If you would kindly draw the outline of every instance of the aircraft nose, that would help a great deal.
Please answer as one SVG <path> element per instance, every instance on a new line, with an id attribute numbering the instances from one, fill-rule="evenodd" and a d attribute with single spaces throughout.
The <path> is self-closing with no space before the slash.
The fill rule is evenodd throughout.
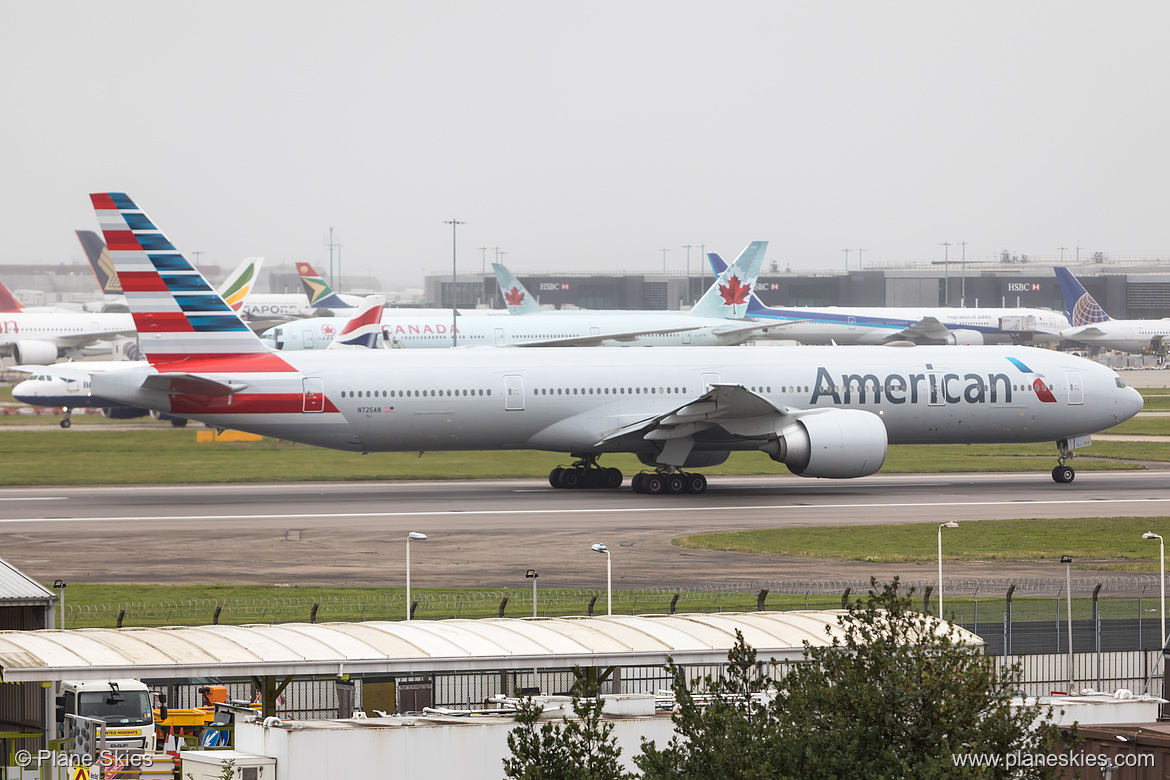
<path id="1" fill-rule="evenodd" d="M 1124 406 L 1128 413 L 1126 419 L 1131 418 L 1140 412 L 1144 406 L 1144 400 L 1140 393 L 1135 388 L 1129 387 L 1124 388 L 1128 391 Z"/>
<path id="2" fill-rule="evenodd" d="M 14 386 L 12 392 L 12 396 L 15 401 L 22 403 L 33 403 L 34 399 L 31 393 L 33 389 L 30 380 L 25 380 Z"/>

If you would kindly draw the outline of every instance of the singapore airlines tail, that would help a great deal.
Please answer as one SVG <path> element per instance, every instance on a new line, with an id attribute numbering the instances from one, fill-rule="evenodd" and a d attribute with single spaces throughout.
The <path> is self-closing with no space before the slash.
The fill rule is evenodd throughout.
<path id="1" fill-rule="evenodd" d="M 525 314 L 537 314 L 543 311 L 539 304 L 526 289 L 503 264 L 493 263 L 492 265 L 498 284 L 503 295 L 505 305 L 509 313 L 514 315 Z"/>
<path id="2" fill-rule="evenodd" d="M 330 343 L 326 349 L 360 348 L 371 349 L 377 348 L 381 333 L 381 322 L 385 304 L 385 296 L 379 295 L 368 295 L 357 311 L 349 320 L 338 335 Z"/>
<path id="3" fill-rule="evenodd" d="M 220 370 L 227 368 L 219 359 L 232 358 L 234 367 L 249 371 L 292 371 L 291 367 L 277 355 L 272 353 L 139 208 L 124 193 L 95 193 L 91 198 L 111 256 L 118 262 L 122 285 L 138 331 L 141 350 L 146 359 L 161 372 L 182 372 L 198 370 L 200 365 L 211 359 Z"/>
<path id="4" fill-rule="evenodd" d="M 1109 321 L 1110 317 L 1066 267 L 1054 267 L 1064 301 L 1065 313 L 1067 318 L 1073 327 L 1079 327 Z"/>
<path id="5" fill-rule="evenodd" d="M 355 309 L 353 305 L 344 301 L 316 271 L 311 264 L 304 262 L 298 262 L 296 266 L 302 285 L 312 307 L 317 308 L 327 308 L 333 310 L 344 310 Z"/>
<path id="6" fill-rule="evenodd" d="M 97 280 L 104 294 L 109 295 L 121 295 L 123 291 L 118 275 L 105 244 L 99 236 L 92 231 L 74 231 L 81 244 Z"/>

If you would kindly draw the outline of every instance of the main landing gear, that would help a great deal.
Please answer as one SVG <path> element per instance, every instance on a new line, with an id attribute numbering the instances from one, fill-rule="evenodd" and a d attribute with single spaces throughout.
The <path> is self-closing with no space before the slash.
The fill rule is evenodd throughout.
<path id="1" fill-rule="evenodd" d="M 642 472 L 634 475 L 631 481 L 632 488 L 635 493 L 656 494 L 674 494 L 689 493 L 700 494 L 705 492 L 707 488 L 707 479 L 702 473 L 687 473 L 672 467 L 666 467 L 653 472 Z"/>
<path id="2" fill-rule="evenodd" d="M 1067 461 L 1072 457 L 1072 453 L 1068 445 L 1067 440 L 1061 440 L 1057 442 L 1059 453 L 1058 457 L 1059 465 L 1054 468 L 1052 472 L 1052 477 L 1054 481 L 1060 484 L 1067 484 L 1072 482 L 1075 478 L 1075 471 L 1072 467 L 1067 465 Z"/>
<path id="3" fill-rule="evenodd" d="M 568 467 L 557 467 L 550 471 L 548 479 L 551 486 L 560 489 L 619 489 L 623 481 L 623 474 L 619 469 L 602 467 L 597 464 L 595 455 L 582 458 Z"/>

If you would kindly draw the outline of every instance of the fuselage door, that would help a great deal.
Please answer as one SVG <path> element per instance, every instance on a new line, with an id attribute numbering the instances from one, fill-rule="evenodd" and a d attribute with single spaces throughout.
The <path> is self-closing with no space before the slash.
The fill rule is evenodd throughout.
<path id="1" fill-rule="evenodd" d="M 703 373 L 701 378 L 704 385 L 703 392 L 706 392 L 711 389 L 712 385 L 720 383 L 720 376 L 716 373 Z"/>
<path id="2" fill-rule="evenodd" d="M 495 345 L 503 345 L 505 342 L 504 329 L 498 327 L 494 329 L 494 341 Z"/>
<path id="3" fill-rule="evenodd" d="M 518 375 L 508 375 L 504 377 L 505 381 L 505 410 L 510 411 L 520 411 L 524 410 L 524 394 L 523 377 Z"/>
<path id="4" fill-rule="evenodd" d="M 324 410 L 324 398 L 323 379 L 318 377 L 307 377 L 303 379 L 303 413 L 322 413 Z"/>
<path id="5" fill-rule="evenodd" d="M 303 343 L 302 348 L 307 350 L 314 349 L 314 336 L 311 330 L 306 329 L 302 331 Z"/>
<path id="6" fill-rule="evenodd" d="M 850 316 L 847 318 L 848 326 L 848 330 L 852 331 L 856 330 L 856 319 L 854 316 Z"/>
<path id="7" fill-rule="evenodd" d="M 939 373 L 927 373 L 928 387 L 928 406 L 944 406 L 946 402 L 945 394 L 944 379 L 943 374 Z"/>
<path id="8" fill-rule="evenodd" d="M 1066 377 L 1068 389 L 1068 405 L 1079 405 L 1083 404 L 1083 387 L 1080 372 L 1066 372 Z"/>

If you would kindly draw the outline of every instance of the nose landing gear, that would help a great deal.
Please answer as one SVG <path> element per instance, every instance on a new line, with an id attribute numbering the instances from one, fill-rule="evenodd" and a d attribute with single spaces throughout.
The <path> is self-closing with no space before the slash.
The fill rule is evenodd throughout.
<path id="1" fill-rule="evenodd" d="M 1052 478 L 1056 483 L 1063 484 L 1071 483 L 1075 478 L 1075 471 L 1072 467 L 1067 465 L 1067 461 L 1073 456 L 1067 440 L 1061 440 L 1057 442 L 1059 453 L 1058 457 L 1059 465 L 1054 468 L 1052 472 Z"/>

